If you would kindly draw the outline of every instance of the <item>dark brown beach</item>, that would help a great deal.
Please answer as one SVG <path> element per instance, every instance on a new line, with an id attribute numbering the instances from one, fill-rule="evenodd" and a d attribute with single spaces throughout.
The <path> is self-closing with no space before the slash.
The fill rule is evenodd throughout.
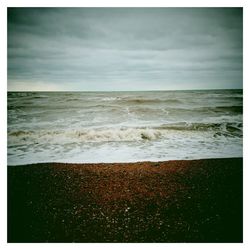
<path id="1" fill-rule="evenodd" d="M 243 242 L 243 228 L 243 165 L 242 158 L 231 158 L 229 159 L 218 159 L 183 161 L 125 163 L 105 164 L 69 164 L 49 163 L 20 166 L 8 166 L 8 242 Z"/>

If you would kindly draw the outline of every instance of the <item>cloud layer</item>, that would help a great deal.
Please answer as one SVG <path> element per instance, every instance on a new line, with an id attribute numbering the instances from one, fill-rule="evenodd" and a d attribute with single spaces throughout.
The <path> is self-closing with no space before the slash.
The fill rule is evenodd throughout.
<path id="1" fill-rule="evenodd" d="M 8 90 L 118 90 L 196 89 L 217 88 L 242 88 L 242 8 L 8 8 Z"/>

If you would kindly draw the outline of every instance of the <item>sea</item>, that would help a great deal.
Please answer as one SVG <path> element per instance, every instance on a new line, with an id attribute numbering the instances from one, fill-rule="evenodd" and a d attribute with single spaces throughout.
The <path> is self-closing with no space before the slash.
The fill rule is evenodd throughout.
<path id="1" fill-rule="evenodd" d="M 19 165 L 46 162 L 81 163 L 120 162 L 157 161 L 184 159 L 193 159 L 235 157 L 243 157 L 243 90 L 189 90 L 187 91 L 161 91 L 129 92 L 8 92 L 8 165 Z"/>

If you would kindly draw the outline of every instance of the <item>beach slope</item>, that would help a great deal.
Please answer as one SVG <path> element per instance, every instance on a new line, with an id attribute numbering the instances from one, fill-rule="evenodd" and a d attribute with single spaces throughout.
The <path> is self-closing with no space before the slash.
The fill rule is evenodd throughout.
<path id="1" fill-rule="evenodd" d="M 48 163 L 19 166 L 8 166 L 8 242 L 243 242 L 243 165 L 242 158 L 195 160 L 179 161 L 124 163 L 100 164 L 74 164 Z"/>

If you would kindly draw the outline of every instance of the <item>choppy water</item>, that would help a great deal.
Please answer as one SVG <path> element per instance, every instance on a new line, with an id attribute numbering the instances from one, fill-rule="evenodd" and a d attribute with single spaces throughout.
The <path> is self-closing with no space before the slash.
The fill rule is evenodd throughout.
<path id="1" fill-rule="evenodd" d="M 172 91 L 150 92 L 19 92 L 8 92 L 8 165 L 14 165 L 41 162 L 126 162 L 147 160 L 194 159 L 220 157 L 242 157 L 242 107 L 242 90 L 209 90 L 205 91 Z"/>

